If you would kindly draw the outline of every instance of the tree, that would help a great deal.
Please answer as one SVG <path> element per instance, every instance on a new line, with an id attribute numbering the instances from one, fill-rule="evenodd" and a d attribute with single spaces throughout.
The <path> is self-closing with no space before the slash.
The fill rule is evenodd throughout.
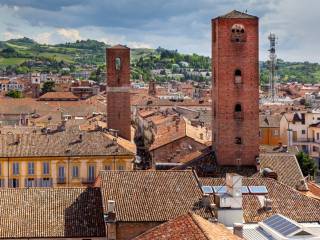
<path id="1" fill-rule="evenodd" d="M 21 92 L 16 90 L 11 90 L 5 95 L 12 98 L 22 98 L 23 97 Z"/>
<path id="2" fill-rule="evenodd" d="M 298 162 L 302 171 L 303 175 L 306 176 L 311 175 L 309 176 L 314 176 L 316 169 L 316 165 L 313 159 L 307 154 L 303 152 L 299 152 L 296 157 L 297 157 Z"/>
<path id="3" fill-rule="evenodd" d="M 45 82 L 42 87 L 42 89 L 41 89 L 43 94 L 49 92 L 54 92 L 55 90 L 54 91 L 55 86 L 55 82 L 51 81 L 47 81 L 49 82 Z"/>

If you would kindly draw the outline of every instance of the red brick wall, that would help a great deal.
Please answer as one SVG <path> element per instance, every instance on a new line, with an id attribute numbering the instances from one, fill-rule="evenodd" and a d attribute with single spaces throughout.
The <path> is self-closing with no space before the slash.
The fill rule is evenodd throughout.
<path id="1" fill-rule="evenodd" d="M 259 81 L 258 30 L 258 18 L 217 18 L 212 20 L 212 58 L 213 78 L 212 82 L 213 88 L 212 92 L 213 96 L 213 136 L 214 148 L 216 153 L 218 164 L 223 165 L 256 165 L 255 158 L 259 152 L 259 110 L 258 99 Z M 245 27 L 246 42 L 231 42 L 231 29 L 234 24 L 241 24 Z M 243 120 L 234 120 L 234 108 L 237 102 L 242 104 Z M 234 73 L 236 69 L 240 69 L 242 73 L 242 84 L 234 84 Z M 235 144 L 235 137 L 241 137 L 242 144 Z M 239 163 L 237 159 L 242 159 Z"/>
<path id="2" fill-rule="evenodd" d="M 148 230 L 153 228 L 161 224 L 163 222 L 127 222 L 125 223 L 117 223 L 117 240 L 129 240 L 140 235 Z"/>
<path id="3" fill-rule="evenodd" d="M 106 49 L 107 61 L 107 114 L 108 128 L 116 129 L 119 130 L 119 136 L 129 140 L 131 139 L 130 124 L 131 124 L 130 101 L 130 95 L 129 91 L 130 83 L 130 49 L 125 47 L 119 46 L 114 47 Z M 116 58 L 120 58 L 121 62 L 121 66 L 120 70 L 116 70 L 116 66 L 115 64 Z"/>

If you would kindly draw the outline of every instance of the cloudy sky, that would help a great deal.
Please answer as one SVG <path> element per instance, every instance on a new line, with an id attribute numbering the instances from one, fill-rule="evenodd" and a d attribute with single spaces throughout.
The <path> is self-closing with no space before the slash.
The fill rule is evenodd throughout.
<path id="1" fill-rule="evenodd" d="M 320 21 L 320 0 L 314 0 L 0 0 L 0 41 L 25 36 L 32 38 L 41 43 L 58 43 L 90 38 L 112 44 L 119 43 L 126 44 L 132 47 L 150 47 L 155 48 L 159 46 L 171 49 L 176 49 L 184 53 L 196 53 L 210 56 L 211 41 L 211 32 L 210 20 L 215 17 L 226 13 L 234 9 L 244 11 L 260 17 L 260 59 L 266 59 L 268 45 L 267 36 L 271 31 L 278 35 L 278 57 L 290 61 L 303 61 L 320 62 L 320 31 L 318 25 Z"/>

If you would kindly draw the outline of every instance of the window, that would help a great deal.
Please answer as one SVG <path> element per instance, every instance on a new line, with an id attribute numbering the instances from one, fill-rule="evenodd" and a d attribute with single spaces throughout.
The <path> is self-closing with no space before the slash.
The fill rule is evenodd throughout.
<path id="1" fill-rule="evenodd" d="M 48 178 L 43 178 L 42 181 L 41 186 L 44 187 L 52 187 L 52 181 Z"/>
<path id="2" fill-rule="evenodd" d="M 33 175 L 34 173 L 34 162 L 28 162 L 28 175 Z"/>
<path id="3" fill-rule="evenodd" d="M 234 80 L 235 84 L 241 84 L 242 82 L 242 74 L 240 69 L 236 69 L 234 75 Z"/>
<path id="4" fill-rule="evenodd" d="M 89 165 L 88 172 L 88 179 L 92 181 L 95 179 L 95 166 L 93 165 Z"/>
<path id="5" fill-rule="evenodd" d="M 14 188 L 18 188 L 19 186 L 19 179 L 11 179 L 10 182 L 10 187 Z"/>
<path id="6" fill-rule="evenodd" d="M 118 56 L 115 60 L 115 67 L 118 72 L 121 68 L 121 60 Z"/>
<path id="7" fill-rule="evenodd" d="M 245 28 L 244 27 L 242 24 L 234 24 L 231 29 L 231 41 L 239 43 L 241 42 L 245 42 L 246 40 Z"/>
<path id="8" fill-rule="evenodd" d="M 5 179 L 0 179 L 0 186 L 1 188 L 5 187 Z"/>
<path id="9" fill-rule="evenodd" d="M 279 130 L 275 129 L 277 130 L 273 130 L 273 136 L 278 136 L 279 134 Z"/>
<path id="10" fill-rule="evenodd" d="M 77 166 L 73 166 L 72 169 L 72 177 L 74 178 L 78 178 L 79 176 L 79 167 Z"/>
<path id="11" fill-rule="evenodd" d="M 64 166 L 59 166 L 58 171 L 58 178 L 60 179 L 64 179 L 65 175 L 65 170 Z"/>
<path id="12" fill-rule="evenodd" d="M 117 170 L 124 170 L 124 166 L 120 165 L 117 167 Z"/>
<path id="13" fill-rule="evenodd" d="M 303 130 L 302 129 L 301 134 L 306 134 L 306 132 L 307 131 Z"/>
<path id="14" fill-rule="evenodd" d="M 243 119 L 242 108 L 241 104 L 239 103 L 237 103 L 234 108 L 234 118 L 239 120 Z"/>
<path id="15" fill-rule="evenodd" d="M 239 103 L 235 105 L 235 112 L 241 112 L 242 110 L 241 103 L 240 105 Z"/>
<path id="16" fill-rule="evenodd" d="M 242 141 L 241 137 L 236 137 L 235 139 L 235 143 L 240 145 L 241 143 L 242 145 Z"/>
<path id="17" fill-rule="evenodd" d="M 320 134 L 318 132 L 317 134 L 316 137 L 317 135 L 317 140 L 319 140 L 320 136 Z"/>
<path id="18" fill-rule="evenodd" d="M 0 177 L 2 174 L 2 166 L 0 162 Z"/>
<path id="19" fill-rule="evenodd" d="M 111 166 L 109 165 L 105 165 L 104 168 L 104 170 L 111 170 Z"/>
<path id="20" fill-rule="evenodd" d="M 12 168 L 13 172 L 13 175 L 19 175 L 19 163 L 15 162 L 15 164 L 14 162 Z"/>
<path id="21" fill-rule="evenodd" d="M 33 178 L 29 178 L 25 180 L 25 187 L 36 187 L 35 180 Z"/>
<path id="22" fill-rule="evenodd" d="M 43 173 L 44 175 L 48 175 L 49 173 L 49 163 L 47 162 L 43 162 Z"/>

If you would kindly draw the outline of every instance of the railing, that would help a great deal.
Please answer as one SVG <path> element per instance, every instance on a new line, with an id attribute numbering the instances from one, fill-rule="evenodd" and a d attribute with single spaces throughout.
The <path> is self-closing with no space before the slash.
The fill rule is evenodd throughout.
<path id="1" fill-rule="evenodd" d="M 23 186 L 28 187 L 51 187 L 53 186 L 53 182 L 51 178 L 26 178 L 25 181 L 25 185 Z"/>

